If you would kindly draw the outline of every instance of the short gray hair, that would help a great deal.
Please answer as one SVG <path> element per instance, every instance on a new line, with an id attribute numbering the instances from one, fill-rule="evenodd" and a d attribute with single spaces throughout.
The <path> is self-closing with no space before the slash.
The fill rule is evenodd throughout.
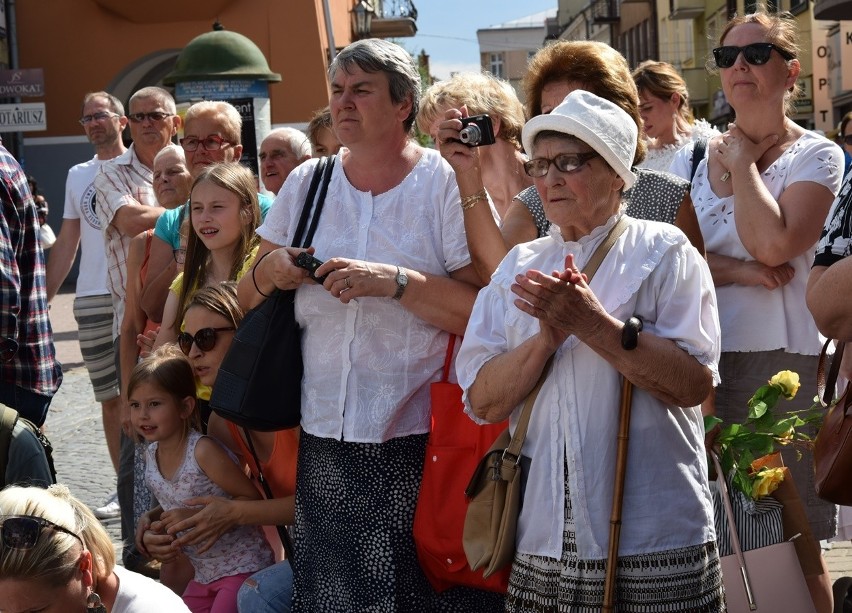
<path id="1" fill-rule="evenodd" d="M 242 117 L 236 107 L 226 101 L 204 100 L 193 104 L 188 108 L 183 119 L 184 132 L 186 132 L 190 123 L 202 116 L 208 117 L 215 121 L 220 123 L 225 136 L 230 142 L 236 145 L 241 144 Z"/>
<path id="2" fill-rule="evenodd" d="M 92 100 L 98 98 L 102 98 L 106 100 L 111 111 L 121 116 L 125 115 L 124 106 L 118 98 L 111 94 L 105 91 L 89 92 L 84 96 L 82 108 L 83 108 Z"/>
<path id="3" fill-rule="evenodd" d="M 270 131 L 260 144 L 268 138 L 275 136 L 284 139 L 288 147 L 295 157 L 299 159 L 306 157 L 311 157 L 311 145 L 306 134 L 298 129 L 290 127 L 282 127 Z"/>
<path id="4" fill-rule="evenodd" d="M 352 65 L 356 65 L 362 70 L 369 73 L 385 72 L 389 81 L 390 95 L 393 102 L 398 104 L 410 100 L 412 104 L 411 112 L 403 124 L 406 131 L 410 130 L 418 113 L 421 94 L 421 79 L 418 69 L 409 53 L 399 45 L 382 39 L 371 38 L 354 42 L 343 49 L 335 58 L 329 68 L 329 78 L 333 80 L 338 70 L 342 69 L 348 72 Z"/>
<path id="5" fill-rule="evenodd" d="M 168 91 L 160 87 L 154 86 L 150 86 L 141 89 L 134 93 L 130 98 L 127 106 L 130 107 L 134 100 L 153 98 L 158 100 L 163 105 L 164 110 L 172 114 L 176 114 L 176 107 L 174 99 Z"/>
<path id="6" fill-rule="evenodd" d="M 180 160 L 185 164 L 186 162 L 185 153 L 182 147 L 174 144 L 170 143 L 162 148 L 155 156 L 153 160 L 153 164 L 156 164 L 157 160 L 161 157 L 166 155 L 170 153 L 177 155 Z"/>

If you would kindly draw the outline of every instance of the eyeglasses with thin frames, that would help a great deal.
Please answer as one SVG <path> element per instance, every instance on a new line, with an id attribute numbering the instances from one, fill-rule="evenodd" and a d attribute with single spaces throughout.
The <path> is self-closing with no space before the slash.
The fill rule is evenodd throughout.
<path id="1" fill-rule="evenodd" d="M 194 336 L 186 332 L 182 332 L 178 335 L 177 342 L 182 352 L 186 355 L 190 353 L 193 343 L 202 351 L 206 352 L 212 350 L 215 346 L 217 338 L 217 332 L 230 331 L 237 330 L 232 326 L 228 327 L 209 328 L 203 328 L 197 331 Z"/>
<path id="2" fill-rule="evenodd" d="M 173 117 L 173 114 L 160 111 L 155 111 L 155 112 L 127 114 L 127 116 L 130 121 L 134 123 L 143 123 L 146 119 L 152 122 L 159 122 L 169 117 Z"/>
<path id="3" fill-rule="evenodd" d="M 80 125 L 84 126 L 94 121 L 99 122 L 103 121 L 107 119 L 121 116 L 115 113 L 109 112 L 100 111 L 89 115 L 84 115 L 78 120 Z"/>
<path id="4" fill-rule="evenodd" d="M 85 547 L 81 537 L 71 530 L 43 518 L 34 516 L 0 516 L 0 541 L 4 546 L 11 549 L 24 550 L 32 549 L 37 543 L 42 532 L 46 529 L 50 529 L 68 534 L 75 537 Z"/>
<path id="5" fill-rule="evenodd" d="M 766 64 L 769 60 L 773 49 L 777 51 L 781 57 L 787 61 L 794 59 L 793 55 L 777 46 L 771 43 L 753 43 L 742 47 L 734 46 L 723 46 L 713 49 L 713 53 L 716 65 L 720 68 L 728 68 L 734 65 L 741 52 L 746 62 L 752 65 L 761 65 Z"/>
<path id="6" fill-rule="evenodd" d="M 569 173 L 576 171 L 590 160 L 601 155 L 595 151 L 586 153 L 566 153 L 558 155 L 553 158 L 534 158 L 524 163 L 524 170 L 530 177 L 537 178 L 544 177 L 548 172 L 551 165 L 554 165 L 560 172 Z"/>
<path id="7" fill-rule="evenodd" d="M 215 151 L 232 144 L 218 135 L 211 135 L 201 139 L 194 137 L 185 137 L 180 140 L 181 145 L 185 151 L 192 152 L 196 151 L 201 146 L 207 151 Z"/>

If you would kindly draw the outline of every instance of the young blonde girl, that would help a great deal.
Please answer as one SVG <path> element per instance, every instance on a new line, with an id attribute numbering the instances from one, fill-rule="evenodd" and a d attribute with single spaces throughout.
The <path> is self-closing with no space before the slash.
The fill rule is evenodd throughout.
<path id="1" fill-rule="evenodd" d="M 258 491 L 223 447 L 213 439 L 202 435 L 193 427 L 198 421 L 193 370 L 186 356 L 176 347 L 169 345 L 157 350 L 133 369 L 127 388 L 132 422 L 136 432 L 149 443 L 146 452 L 145 481 L 159 501 L 163 512 L 184 507 L 184 501 L 199 497 L 212 496 L 242 500 L 256 500 L 260 498 Z M 258 526 L 234 526 L 216 539 L 181 548 L 191 562 L 196 574 L 183 593 L 183 600 L 193 612 L 237 613 L 236 592 L 248 576 L 274 563 L 273 553 Z"/>
<path id="2" fill-rule="evenodd" d="M 175 341 L 180 330 L 180 317 L 194 292 L 202 287 L 213 286 L 225 281 L 239 280 L 247 269 L 247 263 L 253 259 L 260 241 L 255 232 L 261 218 L 258 201 L 256 180 L 252 172 L 238 163 L 221 163 L 205 168 L 193 182 L 190 197 L 190 222 L 192 231 L 188 233 L 184 271 L 175 278 L 165 304 L 161 328 L 154 347 Z"/>

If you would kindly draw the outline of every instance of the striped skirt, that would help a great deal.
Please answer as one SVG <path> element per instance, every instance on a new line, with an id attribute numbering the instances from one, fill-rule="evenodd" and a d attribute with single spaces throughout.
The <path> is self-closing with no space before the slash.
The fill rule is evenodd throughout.
<path id="1" fill-rule="evenodd" d="M 720 564 L 715 542 L 680 549 L 619 558 L 616 591 L 617 612 L 622 613 L 664 613 L 684 612 L 697 613 L 719 613 L 725 611 Z M 566 479 L 565 525 L 563 535 L 563 551 L 561 560 L 524 554 L 516 554 L 510 578 L 506 609 L 510 613 L 599 613 L 602 607 L 607 560 L 581 560 L 577 555 L 575 528 Z"/>

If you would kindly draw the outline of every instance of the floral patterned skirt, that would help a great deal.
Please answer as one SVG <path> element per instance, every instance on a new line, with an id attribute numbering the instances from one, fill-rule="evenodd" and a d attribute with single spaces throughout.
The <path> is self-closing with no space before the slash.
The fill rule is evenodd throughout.
<path id="1" fill-rule="evenodd" d="M 725 606 L 720 564 L 715 542 L 668 551 L 619 557 L 616 594 L 618 613 L 654 613 L 661 612 L 720 613 L 725 611 Z M 566 479 L 565 525 L 563 535 L 563 551 L 561 560 L 524 554 L 516 554 L 510 578 L 506 609 L 510 613 L 599 613 L 602 605 L 606 572 L 606 560 L 581 560 L 577 555 L 575 528 Z"/>

